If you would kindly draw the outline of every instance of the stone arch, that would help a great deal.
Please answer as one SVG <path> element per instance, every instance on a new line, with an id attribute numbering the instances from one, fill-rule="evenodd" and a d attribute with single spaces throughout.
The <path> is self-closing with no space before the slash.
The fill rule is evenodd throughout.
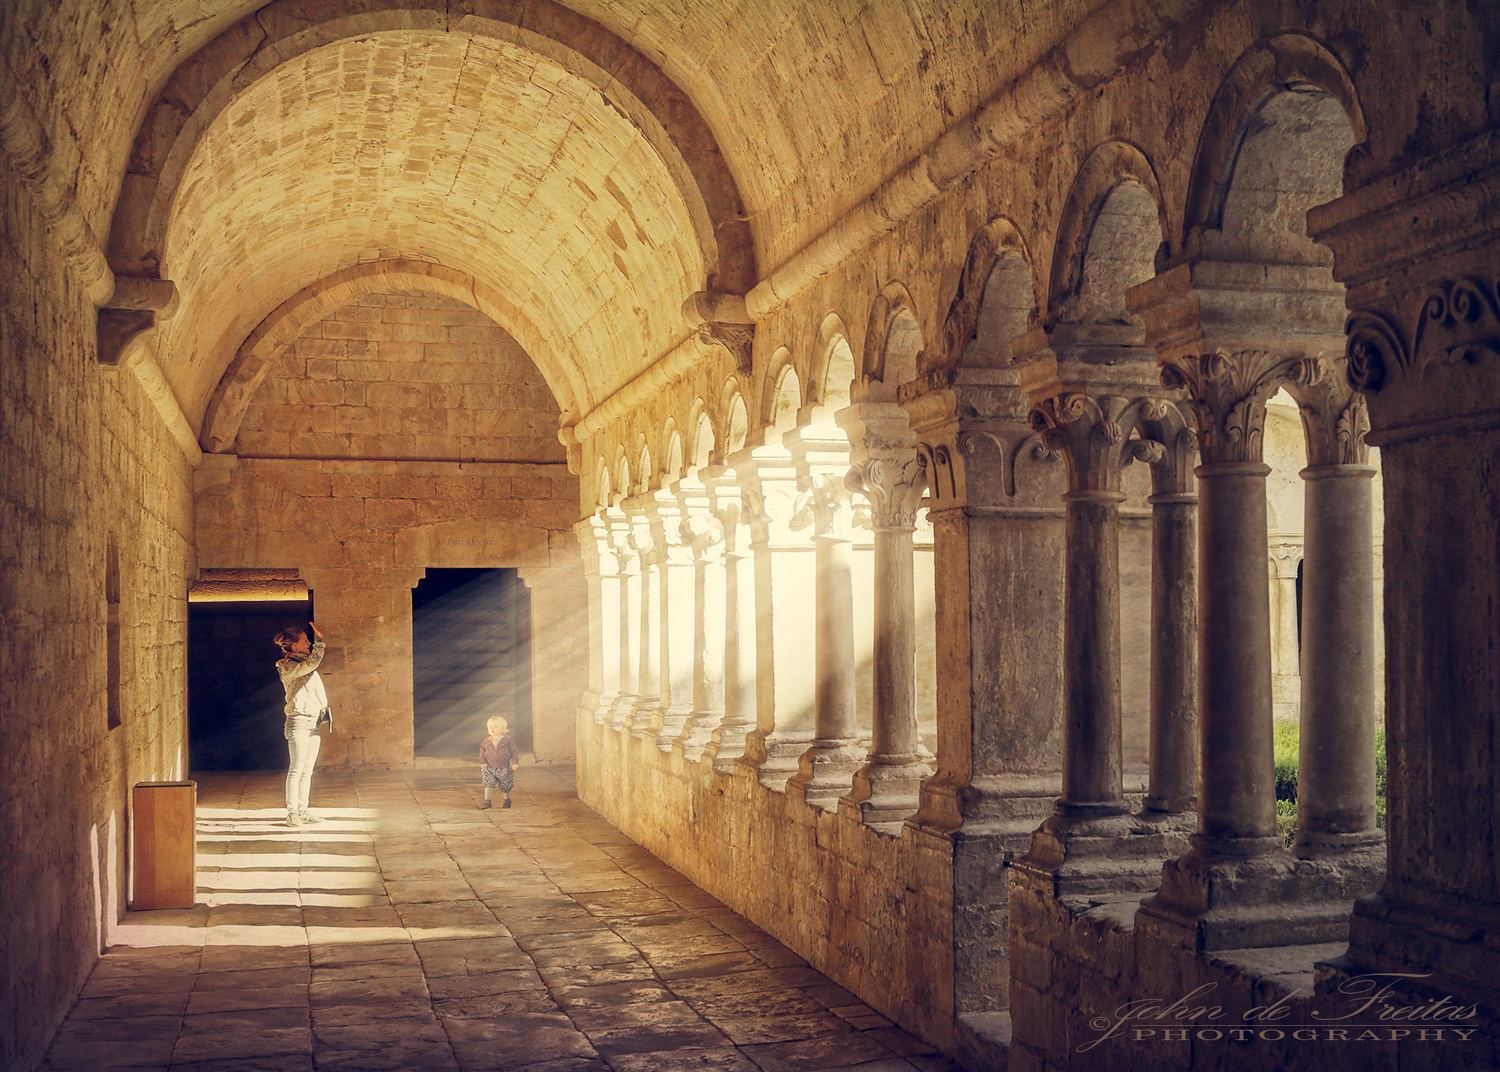
<path id="1" fill-rule="evenodd" d="M 825 419 L 849 404 L 852 389 L 857 373 L 853 352 L 848 341 L 848 332 L 841 318 L 835 313 L 829 313 L 819 326 L 806 392 L 808 404 L 816 406 L 818 419 Z"/>
<path id="2" fill-rule="evenodd" d="M 725 442 L 723 454 L 726 457 L 746 447 L 750 430 L 748 411 L 737 379 L 731 378 L 725 385 L 723 410 L 724 414 Z"/>
<path id="3" fill-rule="evenodd" d="M 631 474 L 629 461 L 623 445 L 618 448 L 615 470 L 617 474 L 613 484 L 613 495 L 616 504 L 631 494 Z"/>
<path id="4" fill-rule="evenodd" d="M 687 95 L 656 64 L 603 26 L 551 0 L 515 5 L 499 0 L 475 0 L 466 11 L 450 11 L 448 0 L 336 0 L 311 7 L 296 0 L 276 0 L 233 25 L 177 67 L 148 111 L 137 133 L 114 213 L 109 243 L 109 262 L 117 275 L 158 277 L 173 204 L 194 149 L 217 115 L 241 93 L 278 66 L 318 47 L 382 32 L 406 30 L 458 33 L 504 41 L 543 55 L 595 87 L 611 107 L 628 117 L 667 169 L 690 216 L 707 274 L 706 289 L 742 294 L 757 282 L 752 237 L 739 189 L 708 124 Z"/>
<path id="5" fill-rule="evenodd" d="M 664 485 L 681 479 L 685 473 L 683 437 L 677 427 L 675 418 L 669 417 L 666 422 L 664 434 L 664 455 L 665 463 L 661 480 Z"/>
<path id="6" fill-rule="evenodd" d="M 637 434 L 637 463 L 636 481 L 631 490 L 634 495 L 646 494 L 650 492 L 656 476 L 653 466 L 652 453 L 644 432 Z"/>
<path id="7" fill-rule="evenodd" d="M 1194 159 L 1184 212 L 1182 246 L 1184 257 L 1199 254 L 1205 233 L 1223 230 L 1225 208 L 1246 140 L 1263 131 L 1262 112 L 1271 98 L 1284 91 L 1313 90 L 1331 97 L 1344 112 L 1352 140 L 1342 159 L 1343 176 L 1350 177 L 1368 157 L 1366 119 L 1351 76 L 1341 59 L 1323 42 L 1304 32 L 1277 33 L 1247 50 L 1233 63 L 1208 110 Z"/>
<path id="8" fill-rule="evenodd" d="M 1002 367 L 1010 363 L 1009 344 L 1037 319 L 1037 284 L 1030 250 L 1018 227 L 1007 217 L 998 217 L 982 229 L 973 240 L 958 287 L 943 326 L 940 345 L 929 351 L 924 372 L 961 367 Z"/>
<path id="9" fill-rule="evenodd" d="M 336 309 L 366 295 L 394 291 L 418 291 L 456 299 L 489 316 L 512 334 L 537 364 L 565 414 L 576 409 L 585 388 L 574 366 L 555 361 L 554 351 L 530 320 L 501 294 L 475 280 L 471 275 L 428 262 L 396 259 L 363 263 L 340 271 L 302 289 L 267 316 L 242 343 L 216 387 L 206 409 L 199 439 L 204 451 L 222 453 L 233 445 L 246 411 L 265 376 L 282 352 L 308 327 Z"/>
<path id="10" fill-rule="evenodd" d="M 782 346 L 771 359 L 771 372 L 766 381 L 766 395 L 763 413 L 764 423 L 777 435 L 795 429 L 802 402 L 802 394 L 800 382 L 790 350 Z"/>
<path id="11" fill-rule="evenodd" d="M 1118 320 L 1126 317 L 1124 293 L 1129 287 L 1144 281 L 1166 262 L 1165 236 L 1171 233 L 1159 181 L 1148 159 L 1138 147 L 1125 141 L 1108 141 L 1093 150 L 1078 173 L 1060 218 L 1050 280 L 1046 322 L 1049 328 L 1060 322 Z"/>
<path id="12" fill-rule="evenodd" d="M 916 377 L 924 347 L 922 330 L 911 295 L 902 284 L 893 282 L 884 286 L 872 306 L 866 338 L 864 362 L 860 377 L 861 391 L 872 401 L 895 401 L 898 387 Z"/>
<path id="13" fill-rule="evenodd" d="M 691 466 L 698 469 L 714 464 L 716 439 L 713 425 L 705 401 L 700 398 L 695 400 L 689 422 L 691 433 Z"/>

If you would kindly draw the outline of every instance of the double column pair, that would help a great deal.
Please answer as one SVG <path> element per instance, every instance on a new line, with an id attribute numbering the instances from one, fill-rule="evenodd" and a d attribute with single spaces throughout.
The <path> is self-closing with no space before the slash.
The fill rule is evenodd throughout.
<path id="1" fill-rule="evenodd" d="M 1180 838 L 1181 816 L 1193 807 L 1196 790 L 1195 738 L 1194 569 L 1195 498 L 1191 469 L 1193 440 L 1174 398 L 1156 383 L 1155 356 L 1128 337 L 1130 328 L 1110 332 L 1102 325 L 1059 325 L 1032 369 L 1032 423 L 1046 447 L 1064 457 L 1068 471 L 1065 514 L 1063 794 L 1054 813 L 1036 833 L 1026 866 L 1049 873 L 1058 893 L 1147 890 L 1156 886 L 1162 861 Z M 1121 669 L 1121 585 L 1119 541 L 1122 470 L 1133 462 L 1150 465 L 1152 521 L 1150 780 L 1144 810 L 1133 817 L 1124 792 Z"/>

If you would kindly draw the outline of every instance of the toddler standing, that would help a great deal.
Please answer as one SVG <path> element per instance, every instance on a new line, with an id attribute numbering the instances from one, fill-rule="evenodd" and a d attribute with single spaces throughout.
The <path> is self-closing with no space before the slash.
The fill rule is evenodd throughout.
<path id="1" fill-rule="evenodd" d="M 498 715 L 488 719 L 487 724 L 489 735 L 482 740 L 480 746 L 481 767 L 484 789 L 484 800 L 480 807 L 482 811 L 492 808 L 492 796 L 495 788 L 499 788 L 503 794 L 502 810 L 511 808 L 510 792 L 514 782 L 514 772 L 518 767 L 519 753 L 513 740 L 509 734 L 507 721 Z"/>

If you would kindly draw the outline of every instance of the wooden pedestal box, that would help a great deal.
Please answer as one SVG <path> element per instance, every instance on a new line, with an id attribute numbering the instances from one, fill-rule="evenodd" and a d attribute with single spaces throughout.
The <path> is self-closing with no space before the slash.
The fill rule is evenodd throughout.
<path id="1" fill-rule="evenodd" d="M 131 794 L 134 824 L 134 887 L 131 908 L 135 910 L 190 908 L 194 905 L 196 890 L 195 857 L 195 826 L 196 782 L 138 783 Z"/>

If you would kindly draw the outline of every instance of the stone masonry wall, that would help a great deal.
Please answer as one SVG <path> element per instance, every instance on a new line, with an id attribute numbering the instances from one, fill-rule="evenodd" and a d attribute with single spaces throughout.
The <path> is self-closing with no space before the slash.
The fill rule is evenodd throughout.
<path id="1" fill-rule="evenodd" d="M 641 738 L 597 724 L 586 711 L 578 717 L 579 797 L 640 844 L 736 911 L 767 930 L 813 965 L 894 1021 L 946 1049 L 954 1049 L 953 843 L 907 826 L 899 837 L 881 833 L 834 810 L 822 811 L 760 785 L 752 766 L 740 766 L 728 775 L 660 750 L 652 737 Z"/>
<path id="2" fill-rule="evenodd" d="M 0 1001 L 0 1070 L 30 1067 L 92 968 L 103 936 L 126 906 L 130 785 L 186 776 L 186 588 L 193 566 L 191 476 L 185 458 L 130 370 L 104 371 L 94 362 L 94 306 L 45 241 L 41 212 L 18 181 L 0 183 L 0 621 L 0 830 L 4 830 L 0 874 L 0 961 L 6 966 Z M 106 568 L 112 545 L 118 562 L 118 728 L 109 729 Z"/>
<path id="3" fill-rule="evenodd" d="M 533 361 L 505 330 L 481 313 L 449 298 L 417 293 L 385 293 L 361 297 L 307 328 L 270 369 L 248 408 L 234 448 L 240 456 L 347 458 L 391 458 L 555 462 L 565 460 L 557 437 L 559 406 Z"/>
<path id="4" fill-rule="evenodd" d="M 333 735 L 324 742 L 320 765 L 364 768 L 406 766 L 412 762 L 411 590 L 428 567 L 521 567 L 523 580 L 535 569 L 550 582 L 533 588 L 533 650 L 556 644 L 542 626 L 557 619 L 553 603 L 583 605 L 583 578 L 572 525 L 577 513 L 577 483 L 564 466 L 490 463 L 248 459 L 239 461 L 214 485 L 203 481 L 197 499 L 199 558 L 205 568 L 297 568 L 313 590 L 320 627 L 329 635 L 329 652 L 323 664 L 336 717 Z M 533 695 L 537 759 L 566 762 L 572 756 L 571 715 L 586 682 L 580 679 L 572 691 L 549 687 Z"/>

